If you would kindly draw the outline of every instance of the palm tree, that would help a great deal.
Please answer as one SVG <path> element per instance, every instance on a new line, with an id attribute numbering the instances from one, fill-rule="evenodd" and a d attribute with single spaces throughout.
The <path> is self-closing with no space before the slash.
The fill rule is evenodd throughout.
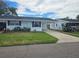
<path id="1" fill-rule="evenodd" d="M 16 9 L 17 11 L 17 8 L 11 7 L 9 9 L 12 13 L 13 15 L 17 16 Z"/>

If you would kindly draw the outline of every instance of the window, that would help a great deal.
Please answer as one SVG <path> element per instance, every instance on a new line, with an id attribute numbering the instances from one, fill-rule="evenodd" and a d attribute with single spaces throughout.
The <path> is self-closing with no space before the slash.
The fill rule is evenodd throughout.
<path id="1" fill-rule="evenodd" d="M 64 25 L 65 24 L 61 24 L 63 28 Z"/>
<path id="2" fill-rule="evenodd" d="M 33 21 L 32 23 L 32 27 L 41 27 L 41 22 L 37 21 Z"/>
<path id="3" fill-rule="evenodd" d="M 21 21 L 8 21 L 8 25 L 21 25 Z"/>
<path id="4" fill-rule="evenodd" d="M 57 23 L 56 26 L 57 28 Z"/>

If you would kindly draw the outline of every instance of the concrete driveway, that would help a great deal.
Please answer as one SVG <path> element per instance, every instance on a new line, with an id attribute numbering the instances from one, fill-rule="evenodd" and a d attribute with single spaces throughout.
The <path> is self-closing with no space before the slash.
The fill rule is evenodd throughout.
<path id="1" fill-rule="evenodd" d="M 59 39 L 57 43 L 61 43 L 72 42 L 79 42 L 79 38 L 74 36 L 68 35 L 57 31 L 49 30 L 45 32 Z"/>
<path id="2" fill-rule="evenodd" d="M 35 45 L 31 45 L 19 46 L 5 47 L 0 47 L 0 58 L 77 58 L 78 57 L 79 59 L 79 43 L 61 43 L 57 44 L 45 44 Z"/>

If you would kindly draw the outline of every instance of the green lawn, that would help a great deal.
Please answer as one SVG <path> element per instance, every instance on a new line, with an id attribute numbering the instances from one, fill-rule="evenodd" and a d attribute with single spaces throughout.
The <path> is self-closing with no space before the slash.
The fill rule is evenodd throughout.
<path id="1" fill-rule="evenodd" d="M 79 32 L 67 32 L 67 34 L 74 36 L 79 37 Z"/>
<path id="2" fill-rule="evenodd" d="M 15 32 L 13 33 L 1 33 L 0 36 L 0 46 L 7 46 L 18 45 L 22 45 L 27 44 L 25 45 L 32 44 L 38 44 L 51 43 L 56 43 L 58 39 L 47 34 L 48 33 L 40 32 Z"/>

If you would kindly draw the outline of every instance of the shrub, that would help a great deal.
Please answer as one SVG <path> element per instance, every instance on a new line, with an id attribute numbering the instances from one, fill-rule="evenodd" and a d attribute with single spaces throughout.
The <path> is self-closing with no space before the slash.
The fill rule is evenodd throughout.
<path id="1" fill-rule="evenodd" d="M 22 31 L 26 32 L 24 31 L 30 32 L 30 28 L 23 27 L 22 30 Z"/>
<path id="2" fill-rule="evenodd" d="M 64 26 L 63 29 L 63 31 L 68 32 L 72 31 L 71 30 L 71 28 L 67 26 Z"/>
<path id="3" fill-rule="evenodd" d="M 16 27 L 12 30 L 15 31 L 21 31 L 26 32 L 24 31 L 30 32 L 30 28 L 22 27 L 24 28 Z"/>
<path id="4" fill-rule="evenodd" d="M 11 32 L 11 30 L 7 28 L 7 29 L 4 30 L 4 32 Z"/>
<path id="5" fill-rule="evenodd" d="M 23 30 L 19 27 L 16 27 L 12 30 L 15 31 L 20 31 Z"/>
<path id="6" fill-rule="evenodd" d="M 33 32 L 37 32 L 35 28 L 33 31 Z"/>
<path id="7" fill-rule="evenodd" d="M 73 32 L 77 31 L 77 29 L 73 27 L 69 26 L 64 26 L 63 29 L 63 31 L 68 32 Z"/>

